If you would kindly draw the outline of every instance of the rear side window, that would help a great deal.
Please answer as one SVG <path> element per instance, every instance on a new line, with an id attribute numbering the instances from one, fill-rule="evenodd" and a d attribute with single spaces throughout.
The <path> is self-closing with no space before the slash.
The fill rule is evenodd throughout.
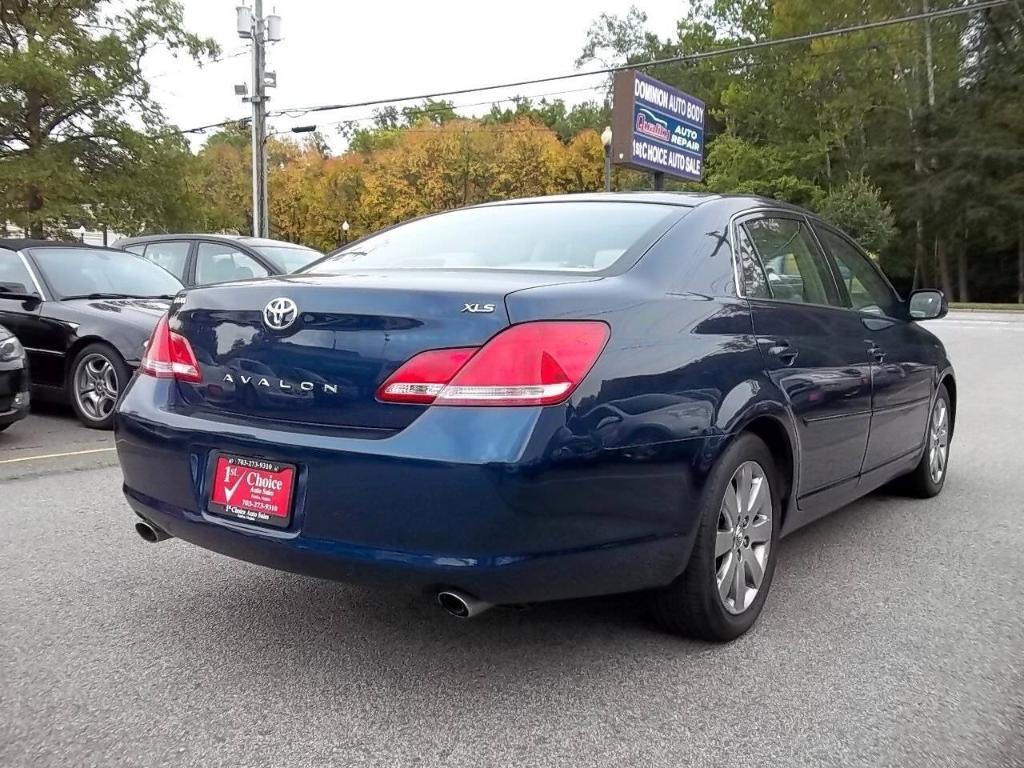
<path id="1" fill-rule="evenodd" d="M 265 277 L 269 275 L 269 271 L 257 262 L 254 258 L 232 246 L 227 244 L 208 242 L 200 242 L 197 253 L 195 272 L 196 283 L 200 285 L 248 279 L 256 277 Z"/>
<path id="2" fill-rule="evenodd" d="M 663 229 L 680 214 L 680 208 L 646 203 L 616 202 L 552 202 L 515 204 L 457 210 L 409 222 L 357 243 L 311 266 L 309 273 L 330 274 L 356 269 L 479 269 L 545 271 L 597 272 L 610 268 L 633 246 L 644 241 L 653 230 Z"/>
<path id="3" fill-rule="evenodd" d="M 838 268 L 839 275 L 850 299 L 852 308 L 860 311 L 891 316 L 897 316 L 897 298 L 886 282 L 862 253 L 844 238 L 826 228 L 815 227 L 820 239 L 835 261 Z"/>
<path id="4" fill-rule="evenodd" d="M 119 246 L 124 249 L 137 255 L 142 256 L 144 253 L 146 247 L 146 243 L 140 243 L 136 244 L 132 244 L 124 246 Z"/>
<path id="5" fill-rule="evenodd" d="M 738 231 L 738 238 L 737 247 L 743 281 L 744 295 L 748 298 L 771 298 L 767 283 L 767 278 L 763 268 L 758 259 L 752 243 L 745 227 L 741 226 Z"/>
<path id="6" fill-rule="evenodd" d="M 817 247 L 812 234 L 803 220 L 780 217 L 766 217 L 749 221 L 744 224 L 764 269 L 771 298 L 782 301 L 820 305 L 842 306 L 830 269 L 823 255 Z"/>
<path id="7" fill-rule="evenodd" d="M 140 253 L 144 258 L 161 267 L 172 274 L 180 280 L 184 277 L 185 267 L 190 247 L 190 241 L 168 241 L 166 242 L 151 242 L 145 246 L 145 250 Z M 139 253 L 133 249 L 141 246 L 134 246 L 127 249 Z"/>

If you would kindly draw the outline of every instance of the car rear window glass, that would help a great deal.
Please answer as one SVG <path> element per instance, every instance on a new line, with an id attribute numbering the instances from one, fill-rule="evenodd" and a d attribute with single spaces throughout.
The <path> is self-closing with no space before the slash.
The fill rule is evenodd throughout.
<path id="1" fill-rule="evenodd" d="M 792 302 L 822 305 L 841 306 L 832 275 L 807 226 L 802 220 L 780 217 L 765 217 L 750 221 L 745 224 L 751 240 L 759 255 L 766 274 L 768 288 L 773 299 Z"/>
<path id="2" fill-rule="evenodd" d="M 412 221 L 363 240 L 311 266 L 308 271 L 314 274 L 331 274 L 359 269 L 488 269 L 509 270 L 595 272 L 610 268 L 634 245 L 641 241 L 653 228 L 662 228 L 681 212 L 678 207 L 644 203 L 620 202 L 553 202 L 520 204 L 464 209 Z"/>
<path id="3" fill-rule="evenodd" d="M 187 258 L 191 245 L 189 241 L 152 242 L 146 245 L 143 255 L 147 260 L 161 267 L 179 279 L 183 280 Z"/>
<path id="4" fill-rule="evenodd" d="M 210 242 L 200 242 L 196 258 L 195 277 L 197 285 L 203 285 L 269 276 L 269 272 L 252 257 L 229 245 Z"/>

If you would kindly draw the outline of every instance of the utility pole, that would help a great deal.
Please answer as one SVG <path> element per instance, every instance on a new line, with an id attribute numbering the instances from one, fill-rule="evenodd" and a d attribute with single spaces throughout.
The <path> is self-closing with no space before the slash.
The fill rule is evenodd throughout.
<path id="1" fill-rule="evenodd" d="M 263 17 L 263 0 L 253 0 L 253 7 L 241 6 L 236 7 L 238 36 L 252 40 L 252 92 L 250 96 L 244 85 L 235 87 L 236 93 L 243 96 L 243 102 L 249 101 L 252 107 L 251 129 L 252 155 L 252 229 L 254 237 L 267 237 L 269 232 L 267 188 L 266 146 L 266 116 L 267 88 L 276 87 L 276 73 L 266 71 L 266 42 L 278 42 L 281 38 L 281 17 L 275 14 Z"/>

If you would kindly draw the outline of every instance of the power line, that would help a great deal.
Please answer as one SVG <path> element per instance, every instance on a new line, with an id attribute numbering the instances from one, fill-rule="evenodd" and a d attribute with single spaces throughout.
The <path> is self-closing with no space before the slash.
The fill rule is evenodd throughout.
<path id="1" fill-rule="evenodd" d="M 766 40 L 642 62 L 629 63 L 600 69 L 489 85 L 389 98 L 339 104 L 330 104 L 278 110 L 267 114 L 271 116 L 297 117 L 316 112 L 322 112 L 361 107 L 377 106 L 513 88 L 615 73 L 631 69 L 646 69 L 671 64 L 692 63 L 722 56 L 731 56 L 752 51 L 885 28 L 904 24 L 952 17 L 1007 5 L 1011 0 L 978 0 L 967 5 L 935 10 L 775 39 Z M 226 120 L 197 127 L 172 131 L 163 135 L 185 135 L 239 123 L 239 120 Z"/>
<path id="2" fill-rule="evenodd" d="M 515 102 L 521 100 L 542 99 L 551 96 L 559 96 L 577 93 L 595 92 L 604 86 L 594 86 L 590 87 L 525 95 L 518 95 L 502 99 L 491 99 L 479 102 L 447 105 L 434 107 L 412 108 L 415 116 L 424 116 L 480 106 L 496 106 L 500 104 Z M 319 124 L 320 127 L 359 123 L 373 121 L 379 117 L 375 113 L 358 117 L 341 119 Z"/>
<path id="3" fill-rule="evenodd" d="M 482 101 L 456 104 L 448 103 L 433 107 L 410 107 L 416 117 L 425 116 L 483 106 L 496 106 L 508 103 L 513 103 L 523 100 L 529 102 L 536 99 L 580 93 L 598 93 L 604 91 L 607 98 L 608 90 L 606 83 L 581 88 L 535 93 L 520 93 L 506 98 L 493 98 Z M 887 52 L 898 51 L 916 50 L 916 46 L 902 45 L 885 45 L 876 42 L 860 46 L 809 52 L 804 55 L 808 58 L 821 58 L 829 56 L 838 56 L 867 51 L 878 51 L 884 48 Z M 380 117 L 377 111 L 357 117 L 345 118 L 318 123 L 316 127 L 321 128 L 374 122 Z M 735 66 L 732 71 L 747 70 L 752 68 L 757 62 L 748 61 Z M 299 117 L 302 113 L 293 115 L 289 112 L 286 117 Z M 408 127 L 396 126 L 402 130 L 408 130 Z M 459 119 L 465 117 L 458 114 Z"/>
<path id="4" fill-rule="evenodd" d="M 913 14 L 849 26 L 835 28 L 782 38 L 760 41 L 695 53 L 612 66 L 600 69 L 490 85 L 464 88 L 413 95 L 338 104 L 318 105 L 277 111 L 270 114 L 277 115 L 289 114 L 293 116 L 358 107 L 375 106 L 526 86 L 584 77 L 612 74 L 631 69 L 644 69 L 668 64 L 691 63 L 719 56 L 734 55 L 751 51 L 889 27 L 902 24 L 950 17 L 998 7 L 1007 4 L 1010 0 L 979 0 L 968 5 Z"/>

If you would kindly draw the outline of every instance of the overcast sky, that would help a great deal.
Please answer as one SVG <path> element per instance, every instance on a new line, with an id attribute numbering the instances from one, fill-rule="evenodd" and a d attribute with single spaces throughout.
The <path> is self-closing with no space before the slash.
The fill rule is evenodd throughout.
<path id="1" fill-rule="evenodd" d="M 623 14 L 635 3 L 649 14 L 649 28 L 663 38 L 674 36 L 675 21 L 684 14 L 686 0 L 520 0 L 506 3 L 489 0 L 380 0 L 360 3 L 347 0 L 265 0 L 264 13 L 275 10 L 283 19 L 284 40 L 270 47 L 267 68 L 277 72 L 278 87 L 271 92 L 270 110 L 326 103 L 345 103 L 519 80 L 570 72 L 583 45 L 589 25 L 601 12 Z M 250 81 L 250 61 L 245 43 L 235 32 L 235 0 L 183 0 L 187 28 L 220 43 L 223 59 L 200 68 L 157 49 L 147 56 L 145 71 L 170 121 L 184 128 L 248 115 L 250 108 L 234 95 L 233 84 Z M 373 111 L 366 107 L 311 116 L 272 118 L 271 127 L 280 131 L 295 125 L 318 124 L 336 149 L 335 121 L 366 117 Z M 599 77 L 521 88 L 517 92 L 531 95 L 559 91 L 567 102 L 584 101 L 599 94 L 577 90 L 602 84 Z M 491 92 L 454 97 L 456 105 L 510 97 L 511 92 Z M 479 105 L 459 111 L 478 114 L 488 108 Z"/>

